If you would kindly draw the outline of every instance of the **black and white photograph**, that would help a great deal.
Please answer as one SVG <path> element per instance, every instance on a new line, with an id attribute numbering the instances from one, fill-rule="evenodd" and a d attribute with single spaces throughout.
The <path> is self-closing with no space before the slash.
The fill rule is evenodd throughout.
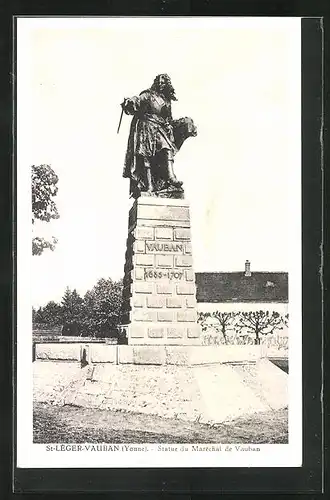
<path id="1" fill-rule="evenodd" d="M 19 17 L 17 27 L 17 466 L 24 467 L 300 467 L 302 463 L 301 160 L 301 18 L 252 17 L 186 17 L 129 18 Z"/>

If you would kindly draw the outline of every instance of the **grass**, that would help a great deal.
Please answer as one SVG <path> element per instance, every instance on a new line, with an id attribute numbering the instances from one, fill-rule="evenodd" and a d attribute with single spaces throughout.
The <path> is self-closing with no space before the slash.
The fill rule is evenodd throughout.
<path id="1" fill-rule="evenodd" d="M 262 412 L 236 419 L 230 422 L 211 426 L 205 424 L 185 422 L 180 420 L 162 418 L 157 416 L 124 412 L 94 409 L 89 409 L 72 406 L 55 406 L 43 403 L 34 403 L 34 443 L 170 443 L 203 443 L 276 444 L 288 442 L 288 413 L 286 409 Z"/>

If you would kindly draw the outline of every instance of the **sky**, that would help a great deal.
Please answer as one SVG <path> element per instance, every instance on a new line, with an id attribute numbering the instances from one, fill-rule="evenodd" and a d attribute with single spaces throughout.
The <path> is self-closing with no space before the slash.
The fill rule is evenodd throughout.
<path id="1" fill-rule="evenodd" d="M 178 98 L 172 105 L 173 117 L 191 116 L 198 129 L 197 137 L 188 139 L 176 157 L 175 170 L 177 177 L 184 182 L 185 196 L 190 201 L 194 271 L 243 271 L 245 259 L 251 260 L 251 271 L 290 271 L 299 232 L 300 200 L 300 19 L 290 18 L 20 18 L 18 22 L 17 43 L 17 99 L 18 243 L 24 264 L 23 271 L 34 307 L 52 300 L 60 301 L 67 286 L 83 294 L 102 277 L 123 278 L 128 216 L 130 205 L 128 179 L 121 178 L 131 117 L 124 115 L 119 135 L 117 131 L 123 97 L 134 96 L 150 86 L 158 73 L 169 73 Z M 30 166 L 43 163 L 50 164 L 59 177 L 57 201 L 59 220 L 37 225 L 34 235 L 56 237 L 58 241 L 55 252 L 45 251 L 42 256 L 31 257 Z"/>

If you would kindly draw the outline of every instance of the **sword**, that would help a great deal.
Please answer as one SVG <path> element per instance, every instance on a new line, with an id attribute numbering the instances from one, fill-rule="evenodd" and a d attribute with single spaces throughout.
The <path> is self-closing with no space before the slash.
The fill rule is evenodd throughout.
<path id="1" fill-rule="evenodd" d="M 125 101 L 120 105 L 122 106 L 122 110 L 121 113 L 118 127 L 117 132 L 118 135 L 120 128 L 122 120 L 124 110 L 123 106 L 125 102 Z"/>

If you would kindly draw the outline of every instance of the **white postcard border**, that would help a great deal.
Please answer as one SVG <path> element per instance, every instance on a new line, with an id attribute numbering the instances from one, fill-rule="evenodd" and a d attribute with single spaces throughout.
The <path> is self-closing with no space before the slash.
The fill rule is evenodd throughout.
<path id="1" fill-rule="evenodd" d="M 77 20 L 64 18 L 19 18 L 17 22 L 18 27 L 17 38 L 17 201 L 17 415 L 17 466 L 24 468 L 121 467 L 300 467 L 302 459 L 302 379 L 301 346 L 302 342 L 301 275 L 301 184 L 300 130 L 301 116 L 300 81 L 301 77 L 300 56 L 300 18 L 249 18 L 250 23 L 269 23 L 270 26 L 278 22 L 292 26 L 292 47 L 297 55 L 293 74 L 291 94 L 295 105 L 295 127 L 292 138 L 297 145 L 295 154 L 292 158 L 292 168 L 289 179 L 289 188 L 292 195 L 292 204 L 289 216 L 291 221 L 290 227 L 291 257 L 289 273 L 289 302 L 290 324 L 289 351 L 290 355 L 289 392 L 289 445 L 241 445 L 241 450 L 250 447 L 255 451 L 239 451 L 231 444 L 221 446 L 221 451 L 194 451 L 191 445 L 177 445 L 178 451 L 158 451 L 158 445 L 146 445 L 148 451 L 127 451 L 123 448 L 104 451 L 88 449 L 74 451 L 66 445 L 64 450 L 59 449 L 51 450 L 49 445 L 32 444 L 32 437 L 32 328 L 32 317 L 29 293 L 31 279 L 31 208 L 30 171 L 21 163 L 29 147 L 29 141 L 25 134 L 29 124 L 22 121 L 21 116 L 29 116 L 33 118 L 33 110 L 24 97 L 24 85 L 19 75 L 29 73 L 29 58 L 24 56 L 24 34 L 35 26 L 57 23 L 63 23 L 72 27 Z M 229 27 L 228 20 L 244 27 L 245 18 L 185 18 L 175 19 L 158 19 L 157 22 L 184 23 L 218 23 L 223 29 Z M 84 18 L 78 20 L 84 23 L 100 25 L 109 23 L 109 19 Z M 112 20 L 122 24 L 124 29 L 129 29 L 130 24 L 137 21 L 133 18 Z M 147 19 L 138 19 L 139 23 L 147 23 Z M 209 447 L 217 447 L 212 443 Z"/>

